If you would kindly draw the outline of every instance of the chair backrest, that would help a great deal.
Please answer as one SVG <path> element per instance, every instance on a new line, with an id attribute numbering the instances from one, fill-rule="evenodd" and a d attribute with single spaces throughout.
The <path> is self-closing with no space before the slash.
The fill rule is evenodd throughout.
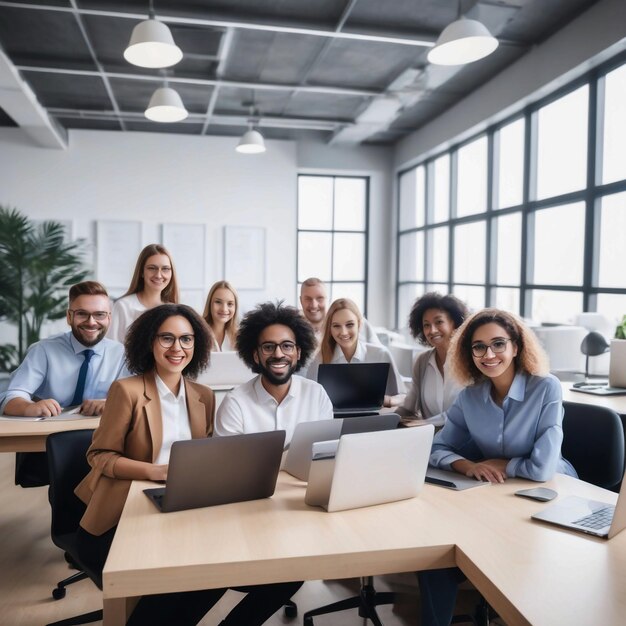
<path id="1" fill-rule="evenodd" d="M 581 479 L 604 488 L 616 490 L 624 474 L 625 456 L 624 428 L 620 416 L 614 411 L 606 407 L 565 401 L 563 405 L 565 410 L 563 424 L 564 437 L 561 454 L 573 465 Z"/>
<path id="2" fill-rule="evenodd" d="M 93 430 L 74 430 L 50 434 L 46 440 L 46 449 L 48 460 L 50 483 L 48 494 L 52 514 L 51 537 L 55 542 L 55 537 L 76 531 L 86 507 L 74 493 L 74 489 L 82 479 L 86 476 L 90 469 L 86 459 L 86 453 L 92 441 Z"/>

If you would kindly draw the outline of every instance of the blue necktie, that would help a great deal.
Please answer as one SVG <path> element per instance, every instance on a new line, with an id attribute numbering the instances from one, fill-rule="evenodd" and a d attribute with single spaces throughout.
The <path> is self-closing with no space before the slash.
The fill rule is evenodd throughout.
<path id="1" fill-rule="evenodd" d="M 84 361 L 80 368 L 73 398 L 70 404 L 73 406 L 81 404 L 83 400 L 83 396 L 88 369 L 90 359 L 94 356 L 94 351 L 90 349 L 86 349 L 80 353 L 84 356 Z"/>

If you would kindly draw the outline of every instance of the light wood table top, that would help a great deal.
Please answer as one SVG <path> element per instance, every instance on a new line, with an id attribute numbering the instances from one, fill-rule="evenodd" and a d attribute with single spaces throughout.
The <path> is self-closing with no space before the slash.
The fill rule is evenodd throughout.
<path id="1" fill-rule="evenodd" d="M 538 626 L 603 624 L 622 624 L 626 609 L 626 531 L 608 542 L 531 521 L 529 516 L 546 504 L 512 496 L 515 490 L 529 486 L 529 482 L 516 479 L 459 493 L 426 484 L 419 498 L 333 514 L 304 504 L 305 484 L 281 471 L 276 494 L 269 499 L 166 514 L 159 513 L 141 490 L 151 483 L 134 482 L 103 573 L 104 625 L 124 624 L 128 597 L 154 593 L 295 580 L 343 578 L 459 565 L 507 623 Z M 559 474 L 547 484 L 562 496 L 575 493 L 614 503 L 617 495 Z"/>
<path id="2" fill-rule="evenodd" d="M 82 418 L 61 420 L 47 419 L 36 421 L 30 421 L 17 418 L 0 420 L 0 452 L 36 452 L 45 451 L 45 440 L 51 433 L 73 430 L 98 428 L 100 417 L 80 417 Z"/>
<path id="3" fill-rule="evenodd" d="M 611 409 L 622 415 L 626 415 L 626 395 L 606 396 L 602 396 L 578 392 L 571 389 L 573 382 L 561 382 L 563 396 L 563 400 L 567 401 L 606 407 Z"/>

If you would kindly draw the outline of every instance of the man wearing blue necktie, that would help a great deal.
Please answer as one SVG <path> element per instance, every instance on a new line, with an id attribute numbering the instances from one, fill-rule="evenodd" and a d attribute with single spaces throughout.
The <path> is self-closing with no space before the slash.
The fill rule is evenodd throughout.
<path id="1" fill-rule="evenodd" d="M 93 417 L 102 413 L 107 392 L 113 380 L 130 375 L 124 364 L 124 349 L 121 343 L 104 338 L 111 320 L 111 305 L 106 289 L 98 282 L 86 281 L 70 287 L 67 317 L 70 331 L 44 339 L 32 345 L 21 364 L 12 374 L 7 390 L 0 398 L 0 414 L 12 416 L 48 417 L 57 415 L 69 406 L 80 406 L 79 413 Z"/>

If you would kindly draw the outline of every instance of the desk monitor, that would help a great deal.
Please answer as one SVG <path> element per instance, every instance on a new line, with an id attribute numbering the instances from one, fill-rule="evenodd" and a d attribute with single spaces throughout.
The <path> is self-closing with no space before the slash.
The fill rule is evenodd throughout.
<path id="1" fill-rule="evenodd" d="M 415 497 L 423 488 L 434 432 L 432 424 L 410 429 L 399 429 L 380 432 L 352 434 L 343 436 L 337 441 L 316 442 L 313 446 L 313 456 L 305 499 L 305 503 L 312 506 L 321 506 L 330 512 L 363 507 Z"/>
<path id="2" fill-rule="evenodd" d="M 270 497 L 274 492 L 284 445 L 285 430 L 220 437 L 194 439 L 174 442 L 171 449 L 166 487 L 143 490 L 161 512 L 170 512 Z"/>
<path id="3" fill-rule="evenodd" d="M 610 360 L 608 385 L 595 383 L 592 381 L 588 383 L 578 383 L 572 387 L 573 391 L 601 396 L 622 395 L 626 395 L 626 341 L 613 339 L 611 342 L 610 353 Z"/>
<path id="4" fill-rule="evenodd" d="M 196 381 L 212 388 L 225 389 L 231 389 L 234 387 L 246 382 L 255 376 L 255 375 L 245 364 L 239 357 L 237 352 L 231 351 L 224 352 L 211 352 L 210 363 L 208 368 L 199 374 Z"/>
<path id="5" fill-rule="evenodd" d="M 325 389 L 333 405 L 334 413 L 338 415 L 368 412 L 378 412 L 383 405 L 390 365 L 386 363 L 364 363 L 334 364 L 320 364 L 318 371 L 318 381 Z"/>
<path id="6" fill-rule="evenodd" d="M 285 461 L 284 470 L 300 480 L 307 481 L 312 457 L 312 447 L 314 443 L 319 441 L 334 440 L 345 434 L 351 434 L 361 432 L 371 432 L 398 428 L 400 418 L 397 414 L 389 413 L 388 414 L 342 419 L 321 420 L 300 423 L 296 426 Z"/>

